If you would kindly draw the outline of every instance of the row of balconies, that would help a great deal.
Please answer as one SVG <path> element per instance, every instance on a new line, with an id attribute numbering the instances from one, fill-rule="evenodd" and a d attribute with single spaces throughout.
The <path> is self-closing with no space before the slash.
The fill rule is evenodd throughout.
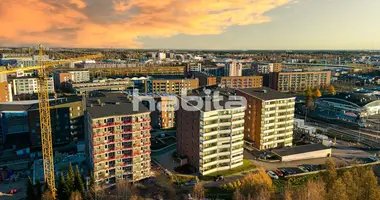
<path id="1" fill-rule="evenodd" d="M 116 126 L 126 125 L 130 125 L 138 123 L 150 122 L 150 119 L 143 119 L 139 120 L 135 120 L 135 121 L 133 120 L 119 121 L 103 123 L 94 123 L 92 126 L 92 128 L 104 128 Z"/>

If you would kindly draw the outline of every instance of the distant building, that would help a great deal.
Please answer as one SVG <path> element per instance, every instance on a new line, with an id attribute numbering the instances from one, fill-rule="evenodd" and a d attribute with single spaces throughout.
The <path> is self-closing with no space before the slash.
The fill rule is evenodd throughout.
<path id="1" fill-rule="evenodd" d="M 151 84 L 149 88 L 149 92 L 160 94 L 181 94 L 182 90 L 189 90 L 200 87 L 199 86 L 199 80 L 197 79 L 153 79 L 150 84 Z"/>
<path id="2" fill-rule="evenodd" d="M 266 87 L 254 88 L 236 89 L 236 94 L 244 97 L 247 99 L 247 108 L 245 111 L 245 124 L 244 135 L 246 140 L 254 145 L 258 149 L 263 150 L 281 147 L 292 146 L 295 103 L 295 98 L 285 94 Z"/>
<path id="3" fill-rule="evenodd" d="M 71 89 L 77 94 L 83 94 L 87 92 L 87 93 L 93 91 L 101 90 L 122 91 L 126 90 L 129 88 L 133 88 L 134 86 L 134 80 L 129 78 L 122 79 L 120 78 L 118 79 L 111 79 L 95 80 L 91 82 L 81 83 L 69 83 L 68 86 Z"/>
<path id="4" fill-rule="evenodd" d="M 261 76 L 242 76 L 236 77 L 238 76 L 234 76 L 232 77 L 221 77 L 220 80 L 220 85 L 221 87 L 232 88 L 258 88 L 263 86 L 263 77 Z"/>
<path id="5" fill-rule="evenodd" d="M 85 117 L 86 154 L 90 167 L 94 174 L 95 181 L 98 185 L 107 186 L 112 186 L 121 181 L 135 182 L 147 178 L 151 176 L 150 165 L 151 160 L 150 151 L 150 112 L 141 102 L 138 106 L 138 111 L 133 110 L 134 106 L 125 95 L 116 93 L 103 94 L 101 93 L 94 96 L 89 97 L 87 104 L 87 113 Z"/>
<path id="6" fill-rule="evenodd" d="M 242 70 L 243 66 L 242 63 L 240 63 L 236 61 L 231 61 L 233 62 L 229 62 L 225 64 L 224 71 L 225 71 L 224 74 L 226 76 L 242 76 Z"/>
<path id="7" fill-rule="evenodd" d="M 190 72 L 201 72 L 202 70 L 202 64 L 200 63 L 190 63 L 189 66 L 190 66 L 189 68 Z"/>
<path id="8" fill-rule="evenodd" d="M 269 78 L 269 87 L 276 90 L 283 92 L 295 92 L 304 91 L 308 88 L 314 89 L 315 88 L 323 88 L 329 86 L 331 82 L 331 71 L 300 71 L 302 72 L 295 71 L 290 72 L 276 72 L 270 73 Z"/>
<path id="9" fill-rule="evenodd" d="M 5 74 L 1 74 L 0 77 L 0 102 L 9 102 L 13 101 L 12 94 L 11 86 L 7 81 L 7 75 Z"/>
<path id="10" fill-rule="evenodd" d="M 13 93 L 14 95 L 29 94 L 33 94 L 38 93 L 38 82 L 37 78 L 33 77 L 23 77 L 19 78 L 16 78 L 12 80 L 13 84 Z M 53 77 L 50 77 L 48 81 L 48 92 L 50 93 L 54 93 L 55 91 L 54 86 L 54 82 Z"/>
<path id="11" fill-rule="evenodd" d="M 166 59 L 166 53 L 161 52 L 160 51 L 157 55 L 158 60 L 162 60 Z"/>
<path id="12" fill-rule="evenodd" d="M 252 67 L 253 71 L 262 74 L 267 74 L 273 72 L 281 72 L 282 68 L 282 67 L 281 63 L 270 63 L 268 64 L 252 64 Z"/>
<path id="13" fill-rule="evenodd" d="M 214 76 L 205 72 L 193 72 L 193 77 L 199 79 L 199 85 L 200 87 L 205 86 L 216 85 L 217 83 L 217 78 Z"/>
<path id="14" fill-rule="evenodd" d="M 55 85 L 57 88 L 61 87 L 63 83 L 63 86 L 68 84 L 69 82 L 78 83 L 86 82 L 90 81 L 90 75 L 89 71 L 67 71 L 63 72 L 57 71 L 59 72 L 55 72 L 53 76 Z"/>
<path id="15" fill-rule="evenodd" d="M 207 99 L 213 102 L 217 102 L 223 107 L 219 108 L 212 106 L 207 110 L 205 105 L 200 109 L 195 108 L 196 103 L 185 100 L 180 103 L 185 103 L 190 107 L 194 106 L 195 111 L 189 111 L 182 108 L 184 106 L 179 106 L 179 110 L 176 112 L 177 130 L 177 153 L 182 157 L 186 157 L 189 164 L 195 167 L 200 174 L 205 175 L 220 171 L 233 169 L 239 166 L 243 165 L 244 112 L 245 106 L 241 105 L 231 108 L 225 107 L 228 99 L 228 95 L 222 95 L 218 98 L 214 98 L 211 94 Z M 205 94 L 198 93 L 197 97 L 205 98 Z"/>

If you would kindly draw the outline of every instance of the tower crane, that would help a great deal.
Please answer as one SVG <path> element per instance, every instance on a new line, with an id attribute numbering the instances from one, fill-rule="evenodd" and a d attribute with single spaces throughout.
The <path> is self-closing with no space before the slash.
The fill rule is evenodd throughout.
<path id="1" fill-rule="evenodd" d="M 54 199 L 55 199 L 56 195 L 55 181 L 54 164 L 52 141 L 51 121 L 50 114 L 49 96 L 48 89 L 48 81 L 47 68 L 57 65 L 78 61 L 98 58 L 102 56 L 102 54 L 91 55 L 54 62 L 55 61 L 50 61 L 46 62 L 42 60 L 43 56 L 43 47 L 41 44 L 39 47 L 39 53 L 38 66 L 34 66 L 23 68 L 16 68 L 8 70 L 0 70 L 0 74 L 6 74 L 21 71 L 34 70 L 38 70 L 38 99 L 39 105 L 40 123 L 42 146 L 43 163 L 44 171 L 44 181 L 48 186 L 51 192 Z"/>

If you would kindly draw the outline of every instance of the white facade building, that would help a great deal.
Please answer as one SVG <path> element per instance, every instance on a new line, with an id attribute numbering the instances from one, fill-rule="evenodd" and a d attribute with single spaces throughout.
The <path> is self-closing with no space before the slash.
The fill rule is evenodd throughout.
<path id="1" fill-rule="evenodd" d="M 203 176 L 204 175 L 219 171 L 232 169 L 239 166 L 243 165 L 244 124 L 245 106 L 233 109 L 224 109 L 205 112 L 201 111 L 200 116 L 200 134 L 199 171 Z"/>
<path id="2" fill-rule="evenodd" d="M 17 79 L 14 79 L 13 82 L 13 93 L 14 95 L 27 94 L 33 94 L 38 92 L 38 85 L 37 78 L 21 78 Z M 53 93 L 55 92 L 54 88 L 54 84 L 53 77 L 50 77 L 48 81 L 48 89 L 49 93 Z"/>
<path id="3" fill-rule="evenodd" d="M 242 63 L 240 63 L 236 61 L 231 61 L 233 62 L 229 62 L 225 64 L 225 74 L 223 75 L 228 76 L 242 76 L 242 70 L 243 66 Z"/>
<path id="4" fill-rule="evenodd" d="M 90 81 L 90 75 L 89 71 L 69 71 L 70 74 L 72 74 L 71 80 L 76 83 L 86 82 Z"/>

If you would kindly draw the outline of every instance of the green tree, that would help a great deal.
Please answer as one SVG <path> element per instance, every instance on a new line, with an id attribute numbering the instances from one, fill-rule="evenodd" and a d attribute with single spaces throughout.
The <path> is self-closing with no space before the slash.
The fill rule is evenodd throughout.
<path id="1" fill-rule="evenodd" d="M 82 197 L 84 196 L 84 192 L 85 190 L 83 181 L 81 175 L 79 171 L 78 165 L 76 165 L 75 176 L 74 182 L 75 188 L 76 191 L 81 192 L 79 193 L 83 196 Z"/>
<path id="2" fill-rule="evenodd" d="M 57 191 L 58 195 L 58 199 L 61 200 L 68 200 L 70 195 L 70 189 L 67 184 L 65 180 L 64 174 L 62 173 L 60 173 L 59 182 Z"/>
<path id="3" fill-rule="evenodd" d="M 35 186 L 36 195 L 36 199 L 41 199 L 42 197 L 42 186 L 39 180 L 37 179 Z"/>
<path id="4" fill-rule="evenodd" d="M 70 194 L 73 190 L 74 192 L 75 187 L 74 189 L 75 185 L 75 174 L 73 169 L 72 166 L 71 162 L 70 162 L 67 174 L 66 181 L 66 182 L 70 189 Z"/>
<path id="5" fill-rule="evenodd" d="M 30 177 L 28 177 L 27 183 L 26 198 L 28 200 L 35 200 L 37 199 L 34 186 Z"/>

